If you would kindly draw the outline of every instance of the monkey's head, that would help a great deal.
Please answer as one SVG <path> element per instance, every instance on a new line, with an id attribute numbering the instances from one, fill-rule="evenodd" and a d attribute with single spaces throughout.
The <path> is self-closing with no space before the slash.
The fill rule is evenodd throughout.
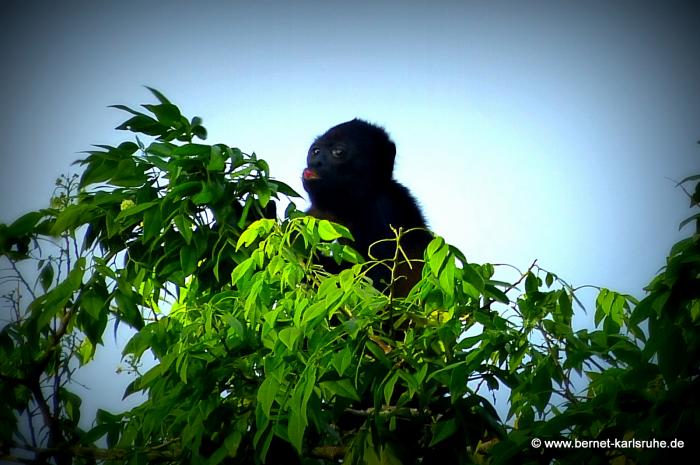
<path id="1" fill-rule="evenodd" d="M 307 165 L 302 174 L 304 189 L 309 193 L 313 205 L 331 209 L 339 203 L 346 203 L 356 199 L 368 196 L 391 180 L 393 171 L 396 148 L 384 129 L 359 119 L 354 119 L 333 127 L 315 140 L 309 149 L 307 157 Z"/>

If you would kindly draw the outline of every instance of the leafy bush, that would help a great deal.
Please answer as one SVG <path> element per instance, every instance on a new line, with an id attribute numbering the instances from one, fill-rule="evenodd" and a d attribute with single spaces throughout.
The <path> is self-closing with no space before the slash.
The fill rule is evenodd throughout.
<path id="1" fill-rule="evenodd" d="M 117 128 L 137 134 L 136 140 L 87 152 L 81 177 L 60 177 L 50 208 L 28 213 L 0 230 L 0 252 L 8 267 L 1 281 L 12 286 L 4 301 L 13 314 L 0 333 L 0 450 L 5 461 L 27 458 L 56 463 L 295 463 L 393 464 L 544 463 L 656 463 L 668 450 L 641 441 L 682 440 L 687 444 L 700 429 L 699 383 L 700 237 L 697 233 L 673 246 L 666 268 L 652 281 L 642 302 L 608 289 L 600 289 L 595 311 L 596 330 L 572 327 L 576 288 L 534 263 L 512 283 L 496 281 L 494 265 L 470 263 L 461 252 L 436 236 L 426 251 L 423 278 L 405 299 L 379 293 L 365 276 L 369 267 L 393 263 L 362 263 L 355 251 L 337 240 L 352 236 L 343 226 L 301 215 L 290 202 L 283 220 L 276 219 L 276 200 L 297 196 L 290 186 L 270 178 L 266 162 L 223 144 L 203 145 L 206 134 L 200 118 L 188 119 L 158 91 L 151 89 L 159 103 L 143 105 L 146 112 L 116 105 L 133 116 Z M 145 400 L 133 410 L 115 413 L 99 410 L 89 430 L 80 429 L 81 399 L 70 390 L 73 371 L 93 360 L 109 324 L 131 326 L 135 333 L 122 351 L 137 376 L 124 395 L 145 392 Z M 328 275 L 315 261 L 320 254 L 348 261 L 346 270 Z M 501 418 L 487 395 L 501 389 L 508 394 L 508 417 Z M 568 447 L 548 440 L 596 441 L 596 447 Z M 144 373 L 140 361 L 148 350 L 157 362 Z M 37 262 L 36 285 L 27 279 L 26 263 Z M 697 207 L 700 188 L 691 197 Z"/>

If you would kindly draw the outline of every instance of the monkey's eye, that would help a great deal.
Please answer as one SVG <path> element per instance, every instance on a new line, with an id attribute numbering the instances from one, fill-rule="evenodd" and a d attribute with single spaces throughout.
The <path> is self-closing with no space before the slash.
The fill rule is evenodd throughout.
<path id="1" fill-rule="evenodd" d="M 314 156 L 318 156 L 320 153 L 320 149 L 316 147 L 315 147 L 311 150 L 311 154 Z"/>
<path id="2" fill-rule="evenodd" d="M 344 150 L 341 148 L 336 148 L 332 150 L 331 153 L 334 158 L 342 158 L 342 157 L 344 154 Z"/>

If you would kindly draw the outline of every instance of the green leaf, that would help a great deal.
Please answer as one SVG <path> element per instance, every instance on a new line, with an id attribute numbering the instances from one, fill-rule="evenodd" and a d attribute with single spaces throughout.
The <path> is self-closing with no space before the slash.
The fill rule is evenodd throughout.
<path id="1" fill-rule="evenodd" d="M 347 398 L 358 402 L 361 400 L 355 388 L 349 379 L 342 379 L 337 381 L 325 381 L 320 383 L 319 386 L 325 391 L 329 393 L 329 397 L 338 396 Z"/>
<path id="2" fill-rule="evenodd" d="M 192 197 L 192 200 L 195 205 L 200 205 L 207 204 L 211 203 L 215 196 L 215 194 L 210 187 L 209 183 L 202 183 L 202 187 L 201 191 Z"/>
<path id="3" fill-rule="evenodd" d="M 51 234 L 57 236 L 69 230 L 73 230 L 89 222 L 89 219 L 93 217 L 94 206 L 87 204 L 68 205 L 59 215 L 56 220 L 51 229 Z"/>
<path id="4" fill-rule="evenodd" d="M 153 324 L 150 324 L 143 327 L 140 331 L 133 335 L 123 348 L 122 353 L 125 356 L 129 354 L 133 355 L 138 360 L 144 352 L 149 348 L 150 348 L 153 342 Z M 162 366 L 160 365 L 159 372 L 162 370 Z"/>
<path id="5" fill-rule="evenodd" d="M 193 245 L 189 245 L 181 248 L 180 251 L 180 262 L 182 271 L 186 277 L 187 276 L 191 275 L 195 270 L 197 266 L 198 257 L 196 249 Z"/>
<path id="6" fill-rule="evenodd" d="M 144 171 L 144 166 L 136 163 L 131 159 L 127 159 L 119 162 L 109 179 L 110 183 L 115 186 L 124 187 L 138 187 L 142 185 L 147 181 L 147 177 Z"/>
<path id="7" fill-rule="evenodd" d="M 339 376 L 343 376 L 350 365 L 352 361 L 352 352 L 350 348 L 346 346 L 340 351 L 333 354 L 332 363 L 334 369 L 335 369 Z"/>
<path id="8" fill-rule="evenodd" d="M 160 136 L 166 134 L 167 128 L 163 127 L 158 121 L 144 114 L 140 114 L 131 118 L 115 128 L 118 130 L 126 130 L 138 133 L 141 133 L 153 136 Z"/>
<path id="9" fill-rule="evenodd" d="M 254 192 L 257 194 L 259 203 L 261 207 L 265 207 L 269 203 L 272 193 L 270 187 L 265 179 L 258 179 L 255 183 Z"/>
<path id="10" fill-rule="evenodd" d="M 543 413 L 552 394 L 551 362 L 547 361 L 546 363 L 543 363 L 538 367 L 531 386 L 532 394 L 536 396 L 535 406 L 540 413 Z"/>
<path id="11" fill-rule="evenodd" d="M 490 284 L 485 286 L 484 293 L 486 297 L 494 299 L 499 302 L 506 304 L 510 303 L 510 299 L 508 297 L 505 293 L 496 287 Z"/>
<path id="12" fill-rule="evenodd" d="M 213 145 L 215 146 L 211 146 L 210 154 L 210 158 L 209 162 L 207 166 L 207 171 L 212 172 L 222 172 L 225 167 L 225 159 L 222 153 L 222 149 L 217 145 Z"/>
<path id="13" fill-rule="evenodd" d="M 612 304 L 610 308 L 610 316 L 614 322 L 620 325 L 623 323 L 624 309 L 626 301 L 625 297 L 617 293 L 614 293 L 614 298 Z"/>
<path id="14" fill-rule="evenodd" d="M 157 207 L 148 209 L 144 212 L 143 219 L 143 240 L 146 242 L 159 236 L 164 226 L 160 205 Z"/>
<path id="15" fill-rule="evenodd" d="M 85 187 L 89 185 L 107 181 L 114 173 L 117 168 L 118 164 L 116 161 L 101 159 L 95 159 L 89 162 L 80 180 L 80 187 Z"/>
<path id="16" fill-rule="evenodd" d="M 118 314 L 122 320 L 137 330 L 142 328 L 144 324 L 142 315 L 141 314 L 136 303 L 136 297 L 133 295 L 128 295 L 120 290 L 114 293 L 116 304 L 117 302 Z"/>
<path id="17" fill-rule="evenodd" d="M 82 293 L 80 297 L 80 302 L 81 308 L 85 310 L 94 320 L 98 320 L 107 303 L 107 296 L 102 293 L 98 293 L 92 285 Z"/>
<path id="18" fill-rule="evenodd" d="M 178 231 L 182 236 L 187 244 L 191 243 L 193 233 L 192 230 L 192 225 L 190 219 L 183 215 L 176 215 L 173 220 L 178 229 Z"/>
<path id="19" fill-rule="evenodd" d="M 170 104 L 171 102 L 160 92 L 154 88 L 147 86 L 145 86 L 161 103 L 166 104 Z"/>
<path id="20" fill-rule="evenodd" d="M 558 300 L 559 308 L 560 313 L 565 324 L 571 324 L 571 319 L 573 315 L 573 311 L 572 302 L 566 290 L 561 290 L 559 296 Z"/>
<path id="21" fill-rule="evenodd" d="M 320 220 L 318 223 L 318 229 L 319 235 L 321 239 L 327 241 L 331 241 L 342 237 L 342 234 L 339 233 L 331 222 L 327 220 Z"/>
<path id="22" fill-rule="evenodd" d="M 91 445 L 107 434 L 113 427 L 113 425 L 107 424 L 99 424 L 85 433 L 80 439 L 81 444 L 86 445 Z"/>
<path id="23" fill-rule="evenodd" d="M 280 181 L 274 180 L 270 180 L 269 183 L 270 185 L 274 186 L 274 190 L 277 192 L 290 197 L 302 197 L 288 185 Z"/>
<path id="24" fill-rule="evenodd" d="M 439 274 L 439 278 L 440 287 L 443 291 L 448 297 L 452 297 L 454 293 L 455 283 L 455 272 L 456 268 L 454 260 L 445 260 L 444 265 L 445 265 Z"/>
<path id="25" fill-rule="evenodd" d="M 238 250 L 242 247 L 248 247 L 260 236 L 265 236 L 269 233 L 276 223 L 276 220 L 270 219 L 260 219 L 250 224 L 247 228 L 241 235 L 236 245 L 236 250 Z"/>
<path id="26" fill-rule="evenodd" d="M 259 231 L 256 229 L 249 227 L 242 233 L 237 242 L 236 246 L 236 250 L 238 250 L 242 247 L 247 247 L 251 245 L 258 237 Z"/>
<path id="27" fill-rule="evenodd" d="M 659 344 L 658 348 L 659 368 L 665 380 L 670 383 L 676 381 L 678 377 L 686 368 L 689 362 L 687 348 L 685 344 L 682 332 L 679 327 L 665 320 L 650 327 L 651 334 Z"/>
<path id="28" fill-rule="evenodd" d="M 30 311 L 39 313 L 39 320 L 38 328 L 43 328 L 53 317 L 57 311 L 61 310 L 67 301 L 80 287 L 85 270 L 85 258 L 81 257 L 76 262 L 74 267 L 65 279 L 45 295 L 32 302 L 29 307 Z"/>
<path id="29" fill-rule="evenodd" d="M 679 225 L 679 230 L 680 230 L 685 226 L 690 223 L 694 221 L 700 221 L 700 213 L 698 213 L 682 221 Z"/>
<path id="30" fill-rule="evenodd" d="M 81 344 L 77 352 L 77 355 L 81 366 L 88 364 L 94 358 L 96 346 L 91 340 L 89 335 L 88 338 L 84 339 Z M 102 332 L 97 333 L 96 329 L 97 339 L 101 336 Z"/>
<path id="31" fill-rule="evenodd" d="M 190 362 L 190 357 L 188 353 L 184 353 L 176 360 L 176 370 L 183 384 L 188 384 L 188 379 L 187 375 Z M 187 441 L 183 439 L 183 443 Z"/>
<path id="32" fill-rule="evenodd" d="M 234 269 L 231 275 L 231 284 L 235 286 L 241 279 L 241 278 L 247 274 L 249 270 L 253 270 L 255 266 L 255 260 L 252 258 L 247 258 L 242 262 L 238 265 Z"/>
<path id="33" fill-rule="evenodd" d="M 148 153 L 154 155 L 158 157 L 169 158 L 172 154 L 173 150 L 178 146 L 168 142 L 152 142 L 145 151 Z"/>
<path id="34" fill-rule="evenodd" d="M 447 439 L 452 436 L 457 432 L 457 428 L 456 421 L 453 419 L 446 420 L 440 421 L 432 425 L 431 429 L 432 431 L 432 438 L 430 443 L 428 447 L 431 447 Z"/>
<path id="35" fill-rule="evenodd" d="M 689 181 L 691 181 L 700 180 L 700 174 L 695 174 L 697 175 L 693 175 L 686 177 L 677 183 L 677 186 L 679 186 Z"/>
<path id="36" fill-rule="evenodd" d="M 434 276 L 438 277 L 441 270 L 449 254 L 449 248 L 442 238 L 436 236 L 429 244 L 426 253 L 426 263 L 429 265 L 430 269 Z"/>
<path id="37" fill-rule="evenodd" d="M 536 275 L 529 271 L 525 280 L 525 289 L 527 294 L 537 294 L 539 287 L 539 279 Z"/>
<path id="38" fill-rule="evenodd" d="M 143 115 L 143 113 L 137 111 L 130 108 L 130 107 L 123 105 L 110 105 L 109 108 L 115 108 L 130 113 L 134 115 Z"/>
<path id="39" fill-rule="evenodd" d="M 207 155 L 211 153 L 211 147 L 208 145 L 189 143 L 191 144 L 185 144 L 176 148 L 171 152 L 171 156 L 188 156 Z"/>
<path id="40" fill-rule="evenodd" d="M 326 315 L 328 312 L 328 304 L 325 298 L 324 300 L 317 302 L 310 306 L 303 312 L 303 316 L 301 322 L 302 325 L 306 325 L 313 321 L 318 317 Z"/>
<path id="41" fill-rule="evenodd" d="M 16 237 L 23 236 L 31 232 L 42 217 L 44 217 L 44 212 L 36 211 L 25 214 L 13 222 L 8 228 L 6 232 L 7 236 L 12 237 Z"/>
<path id="42" fill-rule="evenodd" d="M 41 271 L 39 276 L 39 280 L 44 292 L 47 292 L 53 282 L 54 274 L 54 269 L 50 261 L 45 265 Z"/>
<path id="43" fill-rule="evenodd" d="M 279 332 L 279 339 L 290 351 L 294 350 L 296 341 L 302 334 L 300 329 L 296 327 L 286 327 Z"/>
<path id="44" fill-rule="evenodd" d="M 269 418 L 272 405 L 279 390 L 280 384 L 274 376 L 267 376 L 263 381 L 258 389 L 257 395 L 256 397 L 261 406 L 262 411 L 267 418 Z"/>
<path id="45" fill-rule="evenodd" d="M 115 221 L 120 221 L 124 219 L 138 214 L 153 207 L 157 207 L 160 202 L 154 201 L 150 202 L 146 202 L 141 204 L 136 204 L 124 209 L 116 216 Z"/>
<path id="46" fill-rule="evenodd" d="M 547 272 L 545 280 L 545 283 L 548 288 L 551 287 L 554 282 L 554 279 L 557 277 L 553 273 Z"/>
<path id="47" fill-rule="evenodd" d="M 80 419 L 80 407 L 82 403 L 82 399 L 75 394 L 69 391 L 65 388 L 61 387 L 59 391 L 60 395 L 66 414 L 71 421 L 77 424 Z"/>
<path id="48" fill-rule="evenodd" d="M 207 138 L 207 130 L 202 126 L 198 123 L 194 122 L 198 120 L 202 122 L 196 117 L 192 119 L 191 128 L 192 134 L 202 140 L 206 140 Z"/>
<path id="49" fill-rule="evenodd" d="M 473 265 L 466 265 L 463 269 L 463 279 L 473 286 L 479 293 L 483 293 L 485 283 L 483 278 L 478 272 Z"/>
<path id="50" fill-rule="evenodd" d="M 397 372 L 393 372 L 386 382 L 384 383 L 383 388 L 383 393 L 385 405 L 389 406 L 393 404 L 391 404 L 391 400 L 394 391 L 395 385 L 399 377 Z"/>
<path id="51" fill-rule="evenodd" d="M 143 106 L 155 115 L 159 122 L 166 126 L 174 127 L 178 127 L 182 124 L 181 120 L 182 116 L 177 106 L 167 103 L 162 103 L 158 105 L 152 105 L 148 104 Z"/>
<path id="52" fill-rule="evenodd" d="M 307 367 L 302 374 L 298 383 L 294 389 L 290 400 L 289 415 L 289 419 L 287 432 L 291 443 L 299 453 L 301 453 L 304 433 L 308 423 L 307 416 L 307 405 L 316 381 L 316 367 Z"/>

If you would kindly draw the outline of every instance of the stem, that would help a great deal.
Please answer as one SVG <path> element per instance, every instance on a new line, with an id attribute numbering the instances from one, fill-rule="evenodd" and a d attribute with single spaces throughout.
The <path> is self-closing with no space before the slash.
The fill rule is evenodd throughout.
<path id="1" fill-rule="evenodd" d="M 12 267 L 15 272 L 17 277 L 23 284 L 26 288 L 29 293 L 32 297 L 33 300 L 36 299 L 36 296 L 32 289 L 22 274 L 17 267 L 15 262 L 11 260 L 10 259 L 10 263 Z"/>

